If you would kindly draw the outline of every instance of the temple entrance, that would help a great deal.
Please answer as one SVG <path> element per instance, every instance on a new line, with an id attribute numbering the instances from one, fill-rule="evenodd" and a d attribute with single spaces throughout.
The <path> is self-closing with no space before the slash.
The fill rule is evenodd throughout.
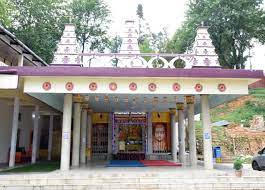
<path id="1" fill-rule="evenodd" d="M 141 160 L 145 159 L 146 148 L 147 142 L 147 114 L 145 113 L 135 113 L 129 112 L 131 113 L 115 113 L 114 116 L 113 120 L 114 124 L 114 133 L 116 138 L 114 138 L 115 140 L 113 148 L 115 149 L 114 152 L 116 152 L 115 158 L 119 160 Z"/>

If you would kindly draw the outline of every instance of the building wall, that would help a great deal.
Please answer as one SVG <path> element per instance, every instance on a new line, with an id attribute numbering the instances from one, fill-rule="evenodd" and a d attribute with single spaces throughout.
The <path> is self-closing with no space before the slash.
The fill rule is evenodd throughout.
<path id="1" fill-rule="evenodd" d="M 0 102 L 0 108 L 1 112 L 0 117 L 0 163 L 6 163 L 8 159 L 8 151 L 10 146 L 11 138 L 12 114 L 13 111 L 12 106 L 8 106 L 6 103 Z"/>

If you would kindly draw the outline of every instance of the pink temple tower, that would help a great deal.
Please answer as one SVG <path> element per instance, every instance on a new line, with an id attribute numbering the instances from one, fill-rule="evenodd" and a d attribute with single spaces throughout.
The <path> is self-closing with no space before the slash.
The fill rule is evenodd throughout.
<path id="1" fill-rule="evenodd" d="M 52 64 L 52 65 L 56 66 L 69 65 L 73 65 L 80 66 L 81 64 L 81 62 L 79 54 L 79 49 L 75 32 L 75 25 L 73 24 L 66 24 L 65 27 L 64 31 L 59 43 L 58 43 L 56 52 L 54 54 L 54 58 Z"/>
<path id="2" fill-rule="evenodd" d="M 197 34 L 195 39 L 193 51 L 194 55 L 195 55 L 192 63 L 192 67 L 220 67 L 220 65 L 218 59 L 218 55 L 216 54 L 214 44 L 213 46 L 212 41 L 208 32 L 208 27 L 200 26 L 197 30 Z"/>

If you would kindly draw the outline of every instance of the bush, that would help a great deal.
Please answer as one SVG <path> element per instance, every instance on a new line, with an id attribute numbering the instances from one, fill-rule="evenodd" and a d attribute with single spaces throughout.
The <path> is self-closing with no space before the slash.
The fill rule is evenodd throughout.
<path id="1" fill-rule="evenodd" d="M 240 155 L 242 156 L 237 156 L 234 158 L 234 162 L 233 167 L 235 170 L 241 170 L 243 168 L 243 164 L 249 161 L 249 159 L 252 159 L 248 156 L 244 156 Z"/>

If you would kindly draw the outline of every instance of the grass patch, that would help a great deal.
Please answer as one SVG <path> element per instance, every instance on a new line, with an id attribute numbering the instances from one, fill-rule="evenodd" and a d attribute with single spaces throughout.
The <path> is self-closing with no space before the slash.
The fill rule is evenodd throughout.
<path id="1" fill-rule="evenodd" d="M 263 115 L 264 118 L 265 116 L 265 89 L 257 89 L 249 91 L 252 97 L 251 100 L 246 101 L 241 107 L 234 109 L 229 108 L 225 103 L 221 108 L 220 106 L 215 108 L 211 109 L 211 116 L 212 122 L 214 122 L 222 120 L 226 120 L 230 122 L 238 124 L 243 123 L 247 128 L 249 125 L 249 121 L 252 120 L 254 115 Z"/>
<path id="2" fill-rule="evenodd" d="M 8 169 L 0 172 L 1 174 L 6 173 L 19 173 L 36 172 L 50 172 L 59 169 L 60 165 L 60 163 L 58 162 L 40 162 L 42 163 L 38 163 L 30 165 L 29 165 L 18 167 L 12 169 Z"/>

